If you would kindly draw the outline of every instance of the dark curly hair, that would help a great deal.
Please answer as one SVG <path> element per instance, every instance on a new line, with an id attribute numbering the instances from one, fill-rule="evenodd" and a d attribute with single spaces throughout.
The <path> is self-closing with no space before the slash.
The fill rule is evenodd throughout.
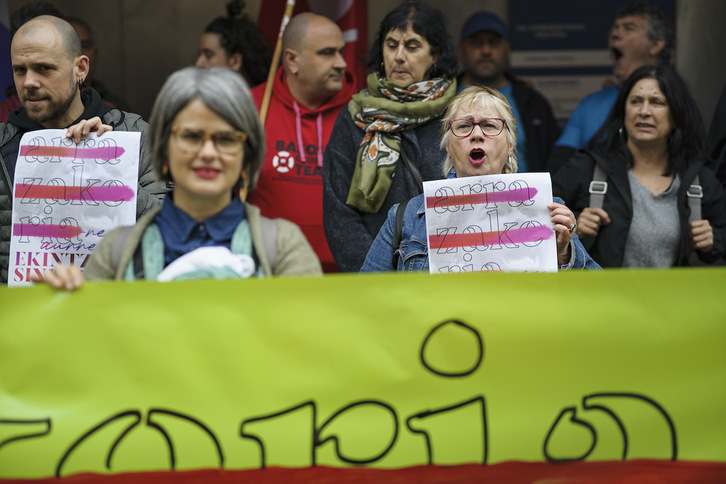
<path id="1" fill-rule="evenodd" d="M 414 32 L 425 38 L 430 45 L 432 55 L 437 55 L 438 59 L 429 71 L 429 77 L 434 78 L 441 77 L 454 78 L 458 69 L 457 57 L 452 38 L 447 31 L 444 16 L 440 11 L 422 2 L 416 1 L 407 1 L 402 3 L 386 15 L 382 21 L 375 39 L 369 52 L 367 65 L 370 72 L 376 72 L 384 78 L 382 47 L 386 36 L 391 30 L 405 30 L 409 25 Z"/>
<path id="2" fill-rule="evenodd" d="M 245 2 L 240 0 L 233 0 L 226 5 L 227 17 L 216 17 L 205 29 L 205 33 L 214 33 L 220 35 L 220 44 L 228 57 L 238 53 L 243 57 L 242 74 L 252 87 L 266 81 L 269 67 L 271 62 L 272 54 L 270 46 L 255 24 L 244 14 Z"/>

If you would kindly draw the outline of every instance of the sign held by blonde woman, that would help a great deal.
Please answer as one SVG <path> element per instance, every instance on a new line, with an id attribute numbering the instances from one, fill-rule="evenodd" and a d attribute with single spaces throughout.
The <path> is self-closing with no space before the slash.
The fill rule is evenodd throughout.
<path id="1" fill-rule="evenodd" d="M 556 242 L 548 204 L 552 199 L 551 181 L 548 173 L 515 173 L 451 178 L 423 183 L 426 200 L 426 222 L 430 273 L 473 272 L 490 271 L 523 272 L 528 271 L 557 272 Z"/>

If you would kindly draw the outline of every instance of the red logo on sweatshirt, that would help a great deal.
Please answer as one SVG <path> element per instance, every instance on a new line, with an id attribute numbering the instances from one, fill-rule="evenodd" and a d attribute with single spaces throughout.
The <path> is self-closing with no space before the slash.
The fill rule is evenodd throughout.
<path id="1" fill-rule="evenodd" d="M 272 162 L 273 167 L 280 173 L 287 173 L 293 168 L 294 164 L 294 157 L 290 152 L 286 151 L 280 151 L 273 157 Z"/>

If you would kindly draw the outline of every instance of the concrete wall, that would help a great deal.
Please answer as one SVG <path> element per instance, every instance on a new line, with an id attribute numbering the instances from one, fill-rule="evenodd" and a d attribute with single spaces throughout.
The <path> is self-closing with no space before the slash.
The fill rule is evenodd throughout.
<path id="1" fill-rule="evenodd" d="M 86 20 L 94 31 L 99 52 L 99 60 L 96 75 L 114 91 L 123 95 L 135 111 L 148 118 L 156 94 L 168 75 L 177 69 L 193 63 L 196 57 L 199 38 L 205 26 L 215 17 L 225 13 L 226 0 L 106 0 L 94 2 L 86 0 L 50 0 L 67 15 L 78 16 Z M 708 126 L 716 101 L 726 80 L 726 66 L 722 55 L 726 50 L 726 30 L 719 28 L 726 17 L 726 3 L 722 0 L 677 0 L 677 67 L 688 81 Z M 449 30 L 456 42 L 463 21 L 476 10 L 489 9 L 498 13 L 506 19 L 508 2 L 504 0 L 430 0 L 431 4 L 442 10 L 447 17 Z M 369 20 L 369 39 L 373 38 L 381 20 L 394 4 L 389 0 L 368 0 Z M 247 11 L 251 18 L 257 18 L 262 0 L 247 0 Z M 8 0 L 10 12 L 29 0 Z"/>

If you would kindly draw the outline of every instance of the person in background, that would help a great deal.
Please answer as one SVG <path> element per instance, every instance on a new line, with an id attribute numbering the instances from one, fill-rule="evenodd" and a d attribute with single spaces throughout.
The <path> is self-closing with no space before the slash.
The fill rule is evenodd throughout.
<path id="1" fill-rule="evenodd" d="M 255 24 L 243 13 L 245 4 L 242 0 L 232 0 L 226 5 L 227 17 L 216 17 L 206 28 L 200 39 L 199 55 L 196 61 L 196 66 L 206 68 L 222 66 L 227 67 L 241 74 L 250 86 L 254 87 L 266 81 L 271 62 L 272 53 L 269 45 Z"/>
<path id="2" fill-rule="evenodd" d="M 562 134 L 555 144 L 549 163 L 550 169 L 553 173 L 569 159 L 577 149 L 584 148 L 603 125 L 619 94 L 621 86 L 635 70 L 643 66 L 667 65 L 671 63 L 674 47 L 674 37 L 672 25 L 660 8 L 650 4 L 645 0 L 634 0 L 620 9 L 617 13 L 608 38 L 608 46 L 611 54 L 614 76 L 617 82 L 584 98 L 572 113 Z"/>
<path id="3" fill-rule="evenodd" d="M 422 181 L 441 178 L 439 165 L 445 154 L 439 146 L 439 123 L 446 106 L 456 93 L 457 60 L 452 40 L 446 29 L 444 17 L 439 11 L 421 2 L 406 1 L 395 7 L 382 21 L 369 55 L 368 87 L 352 97 L 347 110 L 343 110 L 336 121 L 324 158 L 323 171 L 323 212 L 325 233 L 332 253 L 341 271 L 358 272 L 391 206 L 423 192 Z"/>
<path id="4" fill-rule="evenodd" d="M 98 51 L 90 26 L 83 19 L 76 17 L 67 17 L 66 19 L 74 28 L 80 37 L 83 55 L 89 57 L 89 73 L 82 88 L 93 87 L 99 94 L 104 102 L 112 107 L 116 107 L 124 111 L 130 111 L 129 105 L 124 99 L 110 91 L 107 86 L 95 77 L 95 73 L 98 63 Z"/>
<path id="5" fill-rule="evenodd" d="M 698 108 L 685 82 L 670 65 L 644 66 L 636 70 L 625 83 L 605 124 L 586 150 L 579 152 L 553 176 L 553 193 L 569 201 L 578 217 L 577 233 L 586 245 L 592 243 L 591 254 L 604 267 L 668 267 L 690 265 L 689 258 L 692 251 L 705 263 L 712 263 L 724 255 L 724 231 L 726 224 L 722 187 L 711 170 L 705 167 L 703 158 L 704 128 Z M 589 187 L 597 164 L 606 176 L 606 190 L 601 207 L 592 207 Z M 696 209 L 688 200 L 695 200 L 702 217 L 690 221 L 692 211 Z"/>
<path id="6" fill-rule="evenodd" d="M 133 228 L 117 228 L 104 237 L 93 253 L 86 267 L 85 276 L 88 280 L 109 279 L 122 280 L 149 279 L 172 280 L 210 278 L 221 279 L 312 274 L 321 274 L 320 265 L 314 253 L 297 226 L 286 220 L 261 218 L 258 207 L 241 201 L 239 191 L 255 183 L 263 159 L 264 131 L 243 78 L 226 68 L 203 69 L 187 67 L 171 75 L 162 87 L 152 109 L 149 134 L 154 172 L 160 179 L 172 181 L 174 188 L 161 207 L 142 217 Z M 44 281 L 57 288 L 73 290 L 83 285 L 84 275 L 77 266 L 60 266 L 44 273 Z M 102 134 L 111 128 L 97 121 L 92 128 Z"/>
<path id="7" fill-rule="evenodd" d="M 473 86 L 459 93 L 451 102 L 441 123 L 441 145 L 446 151 L 447 155 L 442 167 L 444 175 L 451 178 L 511 173 L 517 173 L 518 156 L 516 149 L 517 125 L 509 104 L 504 96 L 497 90 L 482 86 Z M 429 269 L 426 221 L 426 197 L 422 194 L 408 201 L 405 209 L 398 247 L 394 247 L 393 234 L 398 203 L 389 210 L 386 221 L 373 243 L 360 272 L 389 271 L 413 271 Z M 555 232 L 559 269 L 599 269 L 575 235 L 575 216 L 558 198 L 548 205 Z"/>
<path id="8" fill-rule="evenodd" d="M 63 18 L 62 14 L 56 7 L 49 3 L 40 1 L 42 2 L 33 2 L 23 5 L 13 12 L 10 19 L 10 33 L 12 38 L 20 27 L 28 21 L 36 17 L 43 15 L 48 15 Z M 6 123 L 11 112 L 22 106 L 17 94 L 15 83 L 5 88 L 5 94 L 6 98 L 0 103 L 0 123 Z"/>
<path id="9" fill-rule="evenodd" d="M 478 12 L 469 17 L 463 26 L 458 49 L 462 72 L 458 78 L 460 91 L 469 86 L 477 85 L 490 87 L 499 90 L 508 100 L 518 126 L 517 147 L 519 172 L 539 172 L 548 171 L 547 164 L 551 150 L 560 133 L 557 123 L 549 103 L 541 94 L 510 73 L 510 43 L 508 39 L 506 26 L 500 17 L 490 12 Z"/>
<path id="10" fill-rule="evenodd" d="M 166 184 L 154 181 L 146 139 L 146 123 L 139 115 L 122 111 L 102 103 L 99 94 L 92 88 L 80 90 L 89 69 L 88 58 L 82 54 L 80 40 L 76 32 L 69 23 L 55 16 L 39 16 L 23 24 L 13 37 L 11 48 L 12 66 L 15 84 L 22 107 L 10 113 L 8 122 L 0 125 L 0 218 L 0 283 L 7 283 L 15 169 L 22 136 L 29 131 L 44 129 L 62 129 L 96 117 L 119 131 L 135 131 L 141 133 L 139 168 L 139 185 L 137 193 L 137 217 L 159 205 L 166 192 Z"/>
<path id="11" fill-rule="evenodd" d="M 328 246 L 323 227 L 323 181 L 322 176 L 323 156 L 336 119 L 353 94 L 355 83 L 352 75 L 346 71 L 346 63 L 342 54 L 345 44 L 339 27 L 328 18 L 310 13 L 301 13 L 292 18 L 283 35 L 282 64 L 275 76 L 265 124 L 267 142 L 265 158 L 256 188 L 249 195 L 248 200 L 260 208 L 264 216 L 285 218 L 299 225 L 318 256 L 325 272 L 337 272 L 337 266 Z M 252 89 L 252 95 L 259 110 L 262 104 L 267 83 Z"/>

